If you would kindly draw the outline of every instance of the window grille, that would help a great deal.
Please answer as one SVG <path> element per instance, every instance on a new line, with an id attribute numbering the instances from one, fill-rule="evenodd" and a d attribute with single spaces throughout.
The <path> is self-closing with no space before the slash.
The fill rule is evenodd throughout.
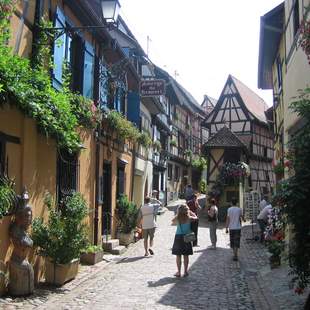
<path id="1" fill-rule="evenodd" d="M 59 151 L 58 155 L 57 164 L 57 199 L 59 203 L 63 200 L 63 198 L 69 195 L 78 190 L 79 163 L 77 154 L 71 154 L 65 151 Z"/>

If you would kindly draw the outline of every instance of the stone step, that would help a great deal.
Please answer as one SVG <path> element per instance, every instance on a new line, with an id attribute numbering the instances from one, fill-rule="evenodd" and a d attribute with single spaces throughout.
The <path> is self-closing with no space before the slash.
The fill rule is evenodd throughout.
<path id="1" fill-rule="evenodd" d="M 115 255 L 119 255 L 123 254 L 126 250 L 127 248 L 124 246 L 118 246 L 114 248 L 113 248 L 110 252 Z"/>
<path id="2" fill-rule="evenodd" d="M 111 239 L 107 241 L 106 240 L 102 240 L 102 245 L 104 250 L 109 251 L 110 251 L 119 246 L 119 240 L 117 239 Z"/>

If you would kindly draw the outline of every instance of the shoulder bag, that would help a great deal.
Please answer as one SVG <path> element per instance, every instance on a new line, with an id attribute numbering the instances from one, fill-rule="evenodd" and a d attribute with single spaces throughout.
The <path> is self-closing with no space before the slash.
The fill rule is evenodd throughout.
<path id="1" fill-rule="evenodd" d="M 193 232 L 191 232 L 187 234 L 183 234 L 183 239 L 185 243 L 190 243 L 195 241 L 196 239 L 195 233 Z M 180 226 L 181 232 L 183 233 L 181 224 L 179 224 Z"/>

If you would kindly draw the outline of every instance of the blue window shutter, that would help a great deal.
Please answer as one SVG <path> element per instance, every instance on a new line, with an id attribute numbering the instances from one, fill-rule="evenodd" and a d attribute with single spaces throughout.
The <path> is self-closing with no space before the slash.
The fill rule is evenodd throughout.
<path id="1" fill-rule="evenodd" d="M 128 120 L 132 122 L 139 128 L 140 122 L 140 96 L 137 92 L 129 91 L 127 97 L 128 101 L 127 112 L 127 116 Z"/>
<path id="2" fill-rule="evenodd" d="M 67 35 L 63 34 L 54 42 L 54 51 L 53 55 L 54 57 L 53 78 L 53 85 L 56 89 L 60 89 L 62 85 L 62 72 L 63 60 L 65 56 L 65 52 L 66 36 Z M 55 17 L 54 27 L 59 28 L 65 27 L 65 16 L 61 10 L 57 7 Z"/>
<path id="3" fill-rule="evenodd" d="M 94 79 L 94 73 L 95 57 L 95 53 L 94 48 L 91 44 L 86 41 L 85 42 L 85 47 L 84 45 L 85 50 L 84 55 L 84 60 L 83 81 L 83 94 L 85 97 L 93 99 Z"/>

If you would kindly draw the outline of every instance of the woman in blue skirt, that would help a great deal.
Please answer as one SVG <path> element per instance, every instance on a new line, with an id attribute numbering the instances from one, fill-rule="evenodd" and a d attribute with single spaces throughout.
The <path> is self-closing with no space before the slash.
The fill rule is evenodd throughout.
<path id="1" fill-rule="evenodd" d="M 184 265 L 184 277 L 188 276 L 188 272 L 189 256 L 193 254 L 192 243 L 188 242 L 189 243 L 184 242 L 184 235 L 191 232 L 191 221 L 197 220 L 197 216 L 191 211 L 187 205 L 179 205 L 176 216 L 172 219 L 172 224 L 176 224 L 177 226 L 175 237 L 172 249 L 172 255 L 176 255 L 176 259 L 177 271 L 175 276 L 180 278 L 181 274 L 182 255 L 183 255 Z"/>

